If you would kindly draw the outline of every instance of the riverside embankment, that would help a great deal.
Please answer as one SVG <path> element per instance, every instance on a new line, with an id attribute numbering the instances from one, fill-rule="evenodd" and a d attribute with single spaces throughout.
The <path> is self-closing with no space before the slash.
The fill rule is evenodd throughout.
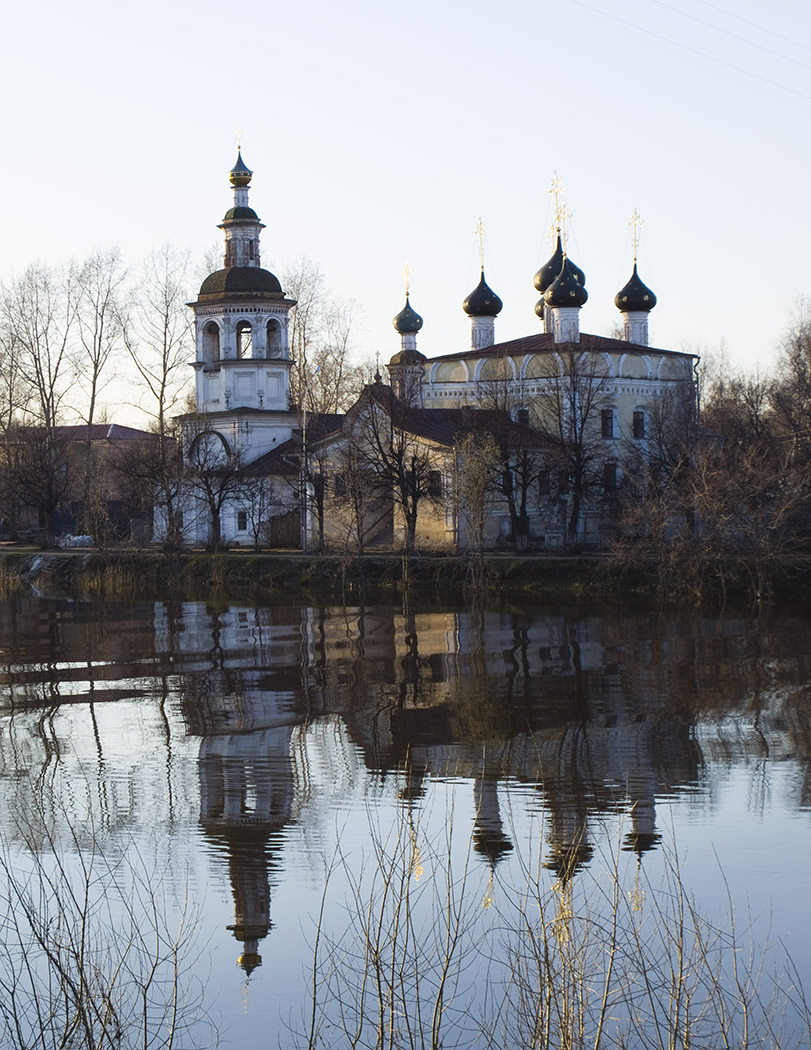
<path id="1" fill-rule="evenodd" d="M 231 551 L 220 553 L 190 551 L 168 554 L 155 550 L 70 550 L 48 551 L 10 546 L 0 552 L 0 588 L 6 595 L 24 590 L 53 595 L 94 598 L 215 598 L 219 596 L 289 597 L 325 600 L 389 595 L 403 590 L 403 559 L 399 554 L 377 553 L 352 558 L 296 552 Z M 551 597 L 616 596 L 617 581 L 604 557 L 598 554 L 521 556 L 496 554 L 487 557 L 485 578 L 477 589 L 506 595 L 527 593 Z M 465 556 L 419 555 L 409 562 L 410 588 L 426 595 L 450 597 L 471 588 L 471 563 Z M 644 575 L 638 585 L 644 591 Z"/>
<path id="2" fill-rule="evenodd" d="M 425 599 L 499 595 L 507 599 L 533 596 L 541 600 L 627 602 L 636 600 L 667 605 L 727 607 L 729 602 L 748 607 L 767 599 L 800 606 L 811 604 L 811 567 L 804 558 L 770 575 L 765 587 L 745 563 L 731 568 L 713 561 L 698 561 L 673 573 L 651 556 L 619 560 L 606 553 L 488 553 L 480 563 L 466 556 L 421 553 L 410 558 L 407 570 L 400 552 L 374 552 L 359 557 L 291 551 L 234 550 L 216 553 L 188 549 L 170 554 L 156 549 L 77 549 L 48 551 L 9 545 L 0 549 L 0 594 L 37 593 L 78 598 L 211 600 L 236 598 L 260 601 L 292 599 L 315 603 L 384 598 L 406 590 Z"/>

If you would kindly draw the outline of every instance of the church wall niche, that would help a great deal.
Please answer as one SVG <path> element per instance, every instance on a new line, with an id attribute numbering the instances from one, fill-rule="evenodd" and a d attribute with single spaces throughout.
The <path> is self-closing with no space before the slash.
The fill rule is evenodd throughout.
<path id="1" fill-rule="evenodd" d="M 447 362 L 439 364 L 431 378 L 431 382 L 442 383 L 456 382 L 463 383 L 468 381 L 467 369 L 462 361 L 455 362 Z"/>
<path id="2" fill-rule="evenodd" d="M 252 357 L 253 351 L 253 331 L 251 323 L 246 320 L 240 320 L 236 326 L 236 344 L 237 358 L 242 359 L 247 359 Z"/>
<path id="3" fill-rule="evenodd" d="M 283 332 L 278 320 L 272 319 L 267 322 L 266 331 L 266 345 L 267 349 L 266 354 L 267 358 L 279 358 L 283 356 L 284 345 L 283 344 Z"/>
<path id="4" fill-rule="evenodd" d="M 647 360 L 643 355 L 627 354 L 622 357 L 620 374 L 622 378 L 645 379 L 649 379 L 649 365 Z"/>
<path id="5" fill-rule="evenodd" d="M 501 358 L 487 358 L 482 361 L 480 367 L 477 377 L 478 381 L 500 381 L 514 379 L 515 371 L 511 359 Z"/>
<path id="6" fill-rule="evenodd" d="M 207 367 L 206 371 L 213 366 L 218 366 L 220 358 L 220 331 L 219 326 L 215 321 L 210 321 L 203 327 L 201 342 L 202 359 Z"/>

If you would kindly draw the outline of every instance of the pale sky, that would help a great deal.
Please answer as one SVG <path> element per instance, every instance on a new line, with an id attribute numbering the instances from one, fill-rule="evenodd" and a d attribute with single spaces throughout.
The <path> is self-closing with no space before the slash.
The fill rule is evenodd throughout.
<path id="1" fill-rule="evenodd" d="M 581 329 L 605 334 L 619 318 L 612 299 L 631 273 L 632 249 L 628 220 L 636 207 L 643 219 L 639 274 L 660 299 L 651 317 L 651 343 L 675 349 L 713 347 L 725 340 L 733 363 L 767 365 L 799 293 L 811 294 L 808 127 L 811 114 L 811 4 L 797 0 L 671 0 L 502 0 L 498 3 L 413 0 L 405 6 L 358 0 L 304 3 L 144 0 L 136 5 L 49 1 L 6 10 L 0 44 L 0 66 L 7 159 L 0 172 L 3 207 L 0 274 L 38 260 L 54 262 L 117 243 L 132 263 L 167 238 L 199 255 L 222 237 L 216 227 L 232 199 L 226 175 L 236 156 L 236 127 L 243 128 L 243 157 L 254 173 L 250 202 L 265 223 L 262 264 L 277 271 L 303 254 L 318 262 L 334 291 L 360 301 L 365 317 L 359 348 L 386 361 L 400 346 L 390 321 L 404 302 L 403 266 L 412 266 L 412 304 L 426 320 L 417 345 L 430 357 L 469 346 L 469 324 L 460 304 L 478 281 L 477 223 L 486 223 L 486 279 L 506 304 L 496 324 L 497 341 L 538 332 L 532 275 L 552 252 L 550 182 L 556 172 L 566 186 L 571 258 L 585 271 L 590 298 L 581 315 Z"/>

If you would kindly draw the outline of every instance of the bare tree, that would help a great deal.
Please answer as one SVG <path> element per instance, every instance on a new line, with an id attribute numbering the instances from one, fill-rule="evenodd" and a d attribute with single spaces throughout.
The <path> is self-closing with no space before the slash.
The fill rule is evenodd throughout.
<path id="1" fill-rule="evenodd" d="M 117 247 L 93 253 L 79 268 L 77 273 L 78 289 L 77 318 L 78 339 L 80 347 L 76 362 L 79 385 L 85 393 L 86 409 L 83 414 L 89 428 L 96 421 L 99 395 L 111 378 L 111 364 L 124 346 L 123 294 L 127 273 Z"/>
<path id="2" fill-rule="evenodd" d="M 151 482 L 154 488 L 157 507 L 166 519 L 166 544 L 173 545 L 182 542 L 181 510 L 178 504 L 179 484 L 176 426 L 172 417 L 183 401 L 191 339 L 191 325 L 186 305 L 187 296 L 186 280 L 188 257 L 167 243 L 151 253 L 144 264 L 139 285 L 135 292 L 125 326 L 125 345 L 144 387 L 144 396 L 139 405 L 151 418 L 156 441 L 148 448 L 149 455 L 136 458 L 134 465 L 136 475 L 146 466 L 153 471 Z"/>
<path id="3" fill-rule="evenodd" d="M 77 1050 L 170 1050 L 177 1045 L 203 1045 L 213 1034 L 203 1011 L 203 983 L 191 967 L 200 957 L 194 949 L 196 917 L 188 905 L 180 901 L 178 923 L 170 924 L 159 864 L 132 851 L 129 864 L 105 853 L 93 835 L 92 815 L 80 832 L 69 825 L 67 841 L 60 839 L 41 808 L 32 807 L 25 813 L 24 848 L 0 847 L 2 946 L 0 950 L 0 1039 L 7 1050 L 26 1050 L 33 1046 Z"/>
<path id="4" fill-rule="evenodd" d="M 270 478 L 245 472 L 240 479 L 236 494 L 245 512 L 247 524 L 256 550 L 270 541 L 270 524 L 274 507 L 274 487 Z"/>
<path id="5" fill-rule="evenodd" d="M 345 549 L 360 556 L 364 554 L 368 534 L 375 535 L 381 501 L 377 489 L 376 479 L 373 475 L 368 460 L 352 442 L 342 447 L 334 457 L 331 464 L 335 468 L 332 475 L 333 499 L 344 525 L 345 535 Z M 326 489 L 327 481 L 325 474 L 323 483 Z"/>
<path id="6" fill-rule="evenodd" d="M 544 438 L 551 461 L 558 471 L 558 495 L 568 497 L 567 539 L 569 543 L 575 542 L 580 534 L 584 509 L 605 487 L 605 465 L 610 459 L 612 448 L 604 440 L 603 411 L 611 411 L 604 363 L 594 354 L 570 349 L 561 356 L 550 357 L 544 380 L 544 393 L 540 395 L 535 405 L 536 424 Z"/>
<path id="7" fill-rule="evenodd" d="M 15 473 L 15 488 L 19 501 L 39 513 L 43 520 L 46 546 L 53 544 L 58 524 L 58 510 L 68 487 L 69 466 L 65 443 L 57 430 L 63 419 L 63 402 L 70 387 L 72 338 L 77 321 L 78 287 L 76 272 L 72 266 L 58 271 L 35 263 L 19 277 L 3 288 L 1 310 L 5 345 L 13 358 L 13 375 L 8 391 L 11 414 L 8 419 L 7 446 L 10 452 L 8 464 Z"/>
<path id="8" fill-rule="evenodd" d="M 185 461 L 184 484 L 194 499 L 204 507 L 208 523 L 208 545 L 211 550 L 221 550 L 224 546 L 222 523 L 222 511 L 226 504 L 243 493 L 244 481 L 238 454 L 226 447 L 220 435 L 208 429 L 203 418 L 199 417 L 194 421 L 184 420 L 184 455 Z"/>
<path id="9" fill-rule="evenodd" d="M 437 487 L 438 463 L 429 441 L 418 434 L 413 412 L 395 397 L 391 388 L 380 382 L 367 387 L 356 407 L 358 453 L 367 468 L 375 490 L 382 500 L 391 500 L 394 508 L 399 511 L 403 524 L 403 563 L 404 581 L 408 581 L 410 560 L 415 550 L 418 516 L 422 507 L 433 505 L 443 497 Z"/>
<path id="10" fill-rule="evenodd" d="M 335 413 L 346 410 L 358 396 L 367 377 L 368 369 L 352 361 L 352 336 L 360 314 L 359 304 L 353 299 L 338 299 L 330 293 L 323 275 L 317 265 L 307 258 L 301 258 L 286 270 L 283 276 L 283 284 L 287 295 L 297 301 L 290 315 L 290 343 L 293 362 L 291 373 L 291 400 L 306 412 Z"/>
<path id="11" fill-rule="evenodd" d="M 523 388 L 523 384 L 510 379 L 491 379 L 479 384 L 476 394 L 477 406 L 488 413 L 482 422 L 491 438 L 491 448 L 496 455 L 498 489 L 507 507 L 510 519 L 510 535 L 516 550 L 526 550 L 529 544 L 531 527 L 530 514 L 530 496 L 536 491 L 541 474 L 547 469 L 545 457 L 541 454 L 542 446 L 547 443 L 543 435 L 531 427 L 529 421 L 533 414 L 530 400 Z"/>
<path id="12" fill-rule="evenodd" d="M 463 537 L 469 561 L 471 581 L 474 586 L 482 586 L 486 578 L 486 567 L 484 557 L 484 546 L 486 527 L 494 506 L 499 488 L 500 463 L 501 458 L 497 444 L 491 435 L 485 432 L 470 431 L 457 443 L 455 459 L 455 482 L 459 538 Z"/>

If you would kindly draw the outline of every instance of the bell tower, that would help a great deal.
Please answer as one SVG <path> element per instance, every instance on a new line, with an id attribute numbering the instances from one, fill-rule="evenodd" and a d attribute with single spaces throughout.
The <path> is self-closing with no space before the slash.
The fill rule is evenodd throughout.
<path id="1" fill-rule="evenodd" d="M 296 302 L 286 297 L 276 276 L 261 267 L 259 238 L 263 225 L 247 201 L 252 174 L 239 154 L 229 177 L 234 193 L 234 202 L 218 227 L 225 233 L 224 267 L 209 275 L 201 285 L 197 301 L 190 304 L 195 314 L 196 352 L 196 400 L 198 413 L 221 412 L 236 408 L 268 409 L 286 411 L 289 406 L 289 374 L 291 365 L 288 336 L 288 314 Z"/>

